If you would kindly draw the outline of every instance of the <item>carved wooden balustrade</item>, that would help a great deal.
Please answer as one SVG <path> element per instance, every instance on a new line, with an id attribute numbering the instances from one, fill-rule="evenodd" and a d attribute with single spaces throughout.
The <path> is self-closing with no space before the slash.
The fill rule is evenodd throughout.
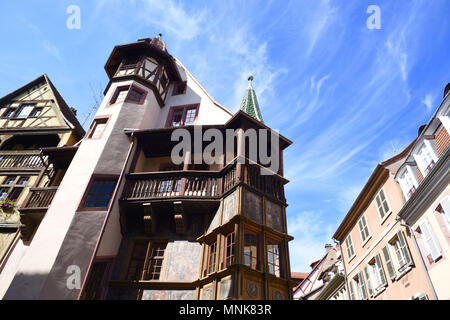
<path id="1" fill-rule="evenodd" d="M 39 151 L 0 151 L 0 169 L 9 168 L 21 168 L 25 169 L 29 168 L 31 169 L 44 167 L 44 163 L 39 155 Z M 46 161 L 46 155 L 43 160 Z"/>
<path id="2" fill-rule="evenodd" d="M 53 199 L 58 187 L 47 187 L 43 188 L 30 188 L 30 194 L 26 202 L 22 208 L 27 209 L 45 209 L 49 207 Z"/>
<path id="3" fill-rule="evenodd" d="M 127 175 L 122 199 L 127 200 L 135 200 L 168 197 L 186 197 L 209 198 L 217 198 L 231 189 L 239 183 L 244 183 L 258 191 L 283 201 L 285 201 L 283 186 L 286 180 L 278 175 L 261 175 L 261 166 L 254 164 L 238 164 L 234 163 L 228 165 L 220 171 L 173 171 L 149 173 L 132 173 Z"/>

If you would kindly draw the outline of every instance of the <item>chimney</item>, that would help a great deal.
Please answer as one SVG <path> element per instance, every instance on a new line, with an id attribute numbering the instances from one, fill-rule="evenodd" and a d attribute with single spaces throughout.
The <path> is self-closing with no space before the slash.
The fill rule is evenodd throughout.
<path id="1" fill-rule="evenodd" d="M 70 109 L 75 116 L 77 115 L 77 109 L 76 109 L 72 107 L 70 107 Z"/>
<path id="2" fill-rule="evenodd" d="M 325 249 L 327 253 L 332 249 L 333 249 L 333 245 L 331 244 L 325 244 Z"/>

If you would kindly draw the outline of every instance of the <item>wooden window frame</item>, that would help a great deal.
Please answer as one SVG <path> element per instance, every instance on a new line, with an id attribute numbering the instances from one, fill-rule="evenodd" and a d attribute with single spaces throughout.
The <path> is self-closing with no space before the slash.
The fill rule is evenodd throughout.
<path id="1" fill-rule="evenodd" d="M 144 271 L 150 240 L 148 239 L 133 239 L 129 249 L 126 262 L 127 262 L 126 267 L 123 272 L 123 279 L 127 281 L 139 281 L 143 279 L 144 275 Z M 138 243 L 142 243 L 145 248 L 144 249 L 145 252 L 143 257 L 142 258 L 142 264 L 141 268 L 140 273 L 136 279 L 129 279 L 130 267 L 132 260 L 137 260 L 139 259 L 134 259 L 133 255 L 137 244 L 140 244 Z"/>
<path id="2" fill-rule="evenodd" d="M 217 240 L 208 244 L 208 248 L 205 273 L 207 275 L 209 275 L 215 272 L 216 271 L 217 259 L 218 255 L 217 254 Z M 212 250 L 213 248 L 214 250 L 213 254 L 214 258 L 213 264 L 211 264 Z"/>
<path id="3" fill-rule="evenodd" d="M 244 229 L 243 236 L 242 252 L 243 264 L 250 268 L 254 270 L 260 270 L 260 237 L 257 232 L 252 231 L 248 229 Z M 256 256 L 254 259 L 251 255 L 250 258 L 250 266 L 245 265 L 245 257 L 249 255 L 245 254 L 245 250 L 244 249 L 246 245 L 245 238 L 245 234 L 247 233 L 253 235 L 256 237 Z M 255 268 L 251 267 L 253 259 L 254 260 L 256 260 L 256 264 Z"/>
<path id="4" fill-rule="evenodd" d="M 77 211 L 103 211 L 107 210 L 111 202 L 117 183 L 119 175 L 99 174 L 93 174 L 87 186 L 83 196 L 81 200 Z M 91 188 L 94 182 L 100 180 L 107 181 L 111 180 L 115 181 L 111 195 L 107 205 L 103 207 L 85 207 L 85 204 Z"/>
<path id="5" fill-rule="evenodd" d="M 125 97 L 124 101 L 125 101 L 129 91 L 130 87 L 130 85 L 125 85 L 123 86 L 117 86 L 112 97 L 111 98 L 107 107 L 109 107 L 115 104 L 116 104 L 116 100 L 118 96 L 120 91 L 127 91 L 127 95 Z"/>
<path id="6" fill-rule="evenodd" d="M 236 263 L 236 233 L 233 229 L 233 231 L 228 233 L 225 237 L 224 258 L 224 267 L 227 268 Z M 228 248 L 230 248 L 230 255 L 228 255 Z M 231 238 L 231 242 L 230 244 L 230 240 Z"/>
<path id="7" fill-rule="evenodd" d="M 187 88 L 187 81 L 182 81 L 184 82 L 175 83 L 172 92 L 172 96 L 180 95 L 185 94 L 186 94 Z M 180 86 L 184 86 L 184 90 L 183 88 L 182 92 L 179 92 L 179 88 Z"/>
<path id="8" fill-rule="evenodd" d="M 0 185 L 0 189 L 6 189 L 8 190 L 6 196 L 1 200 L 13 200 L 17 201 L 20 197 L 22 194 L 23 190 L 27 187 L 30 177 L 29 175 L 15 175 L 17 176 L 11 175 L 7 175 Z M 18 189 L 18 188 L 22 189 L 16 199 L 10 199 L 10 196 L 14 189 Z M 5 183 L 9 177 L 14 177 L 14 179 L 13 183 L 9 184 L 5 184 Z M 28 179 L 26 184 L 19 184 L 19 181 L 24 178 Z"/>
<path id="9" fill-rule="evenodd" d="M 188 110 L 196 108 L 196 113 L 194 123 L 189 125 L 194 125 L 196 124 L 198 120 L 199 108 L 200 104 L 188 104 L 190 105 L 186 105 L 174 106 L 170 107 L 166 121 L 165 127 L 172 128 L 184 127 L 187 113 L 187 109 Z M 171 125 L 174 112 L 179 111 L 179 110 L 183 110 L 180 126 L 174 127 Z"/>
<path id="10" fill-rule="evenodd" d="M 96 289 L 100 291 L 99 298 L 95 297 L 96 300 L 102 300 L 106 297 L 109 287 L 108 282 L 111 277 L 112 273 L 115 263 L 115 256 L 96 257 L 94 261 L 92 266 L 98 263 L 106 263 L 106 268 L 100 279 L 99 287 Z M 89 282 L 91 281 L 92 273 L 88 277 L 82 296 L 81 300 L 87 300 L 87 290 L 89 287 Z"/>
<path id="11" fill-rule="evenodd" d="M 167 247 L 167 241 L 159 241 L 151 240 L 148 244 L 146 258 L 145 256 L 144 272 L 143 279 L 149 281 L 156 281 L 160 280 L 163 265 Z M 153 262 L 159 262 L 160 264 L 155 266 L 159 268 L 159 272 L 150 272 L 150 268 L 154 267 Z M 162 252 L 162 256 L 156 256 L 153 254 L 156 247 L 158 247 L 157 251 L 161 251 L 160 246 L 163 245 Z M 154 278 L 153 275 L 157 275 L 157 278 Z"/>
<path id="12" fill-rule="evenodd" d="M 17 109 L 18 108 L 10 107 L 5 107 L 6 111 L 4 111 L 1 117 L 1 118 L 8 119 L 13 119 L 12 117 L 16 111 Z M 6 116 L 7 112 L 8 113 L 11 112 L 9 116 Z"/>
<path id="13" fill-rule="evenodd" d="M 269 245 L 277 245 L 278 247 L 278 256 L 277 254 L 278 260 L 278 265 L 275 263 L 270 262 L 268 257 L 269 253 L 269 248 L 267 247 L 267 263 L 268 273 L 273 275 L 277 277 L 281 277 L 283 276 L 282 269 L 282 260 L 281 262 L 282 255 L 281 242 L 272 238 L 268 237 L 267 240 L 267 246 Z M 274 271 L 275 273 L 271 273 L 270 270 L 270 265 L 274 265 Z M 279 275 L 276 274 L 276 268 L 277 266 L 278 268 Z"/>
<path id="14" fill-rule="evenodd" d="M 92 122 L 87 135 L 87 139 L 92 140 L 100 140 L 105 132 L 109 122 L 111 115 L 104 115 L 102 116 L 98 116 L 94 118 Z M 92 138 L 93 135 L 95 131 L 97 125 L 100 120 L 106 120 L 105 122 L 105 126 L 103 130 L 99 136 L 95 138 Z"/>

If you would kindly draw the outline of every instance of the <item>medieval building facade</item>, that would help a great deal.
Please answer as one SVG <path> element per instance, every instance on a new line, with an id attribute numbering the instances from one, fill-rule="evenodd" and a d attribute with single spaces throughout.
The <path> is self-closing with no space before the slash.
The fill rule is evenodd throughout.
<path id="1" fill-rule="evenodd" d="M 4 299 L 292 299 L 288 242 L 292 239 L 287 232 L 284 186 L 288 181 L 283 176 L 283 150 L 291 144 L 289 140 L 273 131 L 263 123 L 255 93 L 250 82 L 239 111 L 234 114 L 216 102 L 180 62 L 170 55 L 160 36 L 114 47 L 104 68 L 110 80 L 104 92 L 104 98 L 86 135 L 79 145 L 40 226 L 34 235 L 32 244 L 21 259 Z M 197 134 L 203 137 L 213 130 L 224 138 L 229 130 L 233 131 L 230 151 L 227 147 L 225 153 L 211 152 L 218 161 L 208 162 L 201 155 L 208 142 L 195 143 Z M 252 157 L 248 141 L 269 148 L 280 164 L 273 172 L 260 157 Z M 181 131 L 193 138 L 180 163 L 174 163 L 172 151 L 177 144 L 172 138 Z M 252 131 L 264 130 L 277 138 L 264 140 L 258 136 L 254 141 L 248 133 Z"/>
<path id="2" fill-rule="evenodd" d="M 0 215 L 0 298 L 4 295 L 16 272 L 21 260 L 31 246 L 34 235 L 50 204 L 62 178 L 76 150 L 75 144 L 83 137 L 85 132 L 77 120 L 74 109 L 70 108 L 53 85 L 45 74 L 0 99 Z"/>

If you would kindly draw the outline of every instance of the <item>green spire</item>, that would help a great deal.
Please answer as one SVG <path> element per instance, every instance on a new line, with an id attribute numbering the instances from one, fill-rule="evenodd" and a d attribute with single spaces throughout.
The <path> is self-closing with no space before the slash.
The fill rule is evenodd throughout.
<path id="1" fill-rule="evenodd" d="M 252 87 L 252 80 L 254 79 L 252 75 L 248 77 L 249 84 L 240 107 L 240 109 L 255 119 L 259 121 L 263 122 L 257 99 L 255 92 Z"/>

